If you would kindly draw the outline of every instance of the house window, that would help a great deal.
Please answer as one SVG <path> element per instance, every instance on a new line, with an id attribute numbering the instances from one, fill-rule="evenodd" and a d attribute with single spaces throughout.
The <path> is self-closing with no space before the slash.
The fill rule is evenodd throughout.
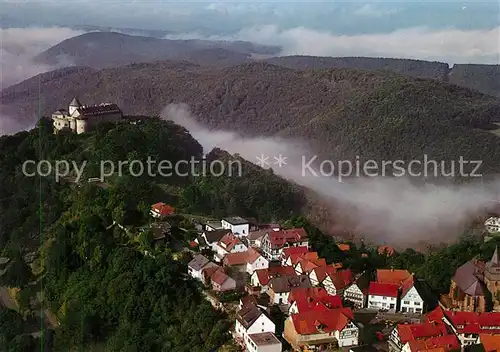
<path id="1" fill-rule="evenodd" d="M 404 301 L 404 304 L 410 304 L 410 301 Z"/>
<path id="2" fill-rule="evenodd" d="M 414 305 L 419 306 L 421 305 L 421 302 L 414 302 Z"/>

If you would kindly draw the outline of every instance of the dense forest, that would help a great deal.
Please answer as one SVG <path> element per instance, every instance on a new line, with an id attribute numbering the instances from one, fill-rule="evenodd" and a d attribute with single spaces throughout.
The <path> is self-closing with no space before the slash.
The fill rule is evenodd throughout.
<path id="1" fill-rule="evenodd" d="M 230 215 L 253 216 L 263 220 L 281 221 L 299 213 L 304 200 L 300 191 L 282 179 L 242 160 L 242 177 L 218 177 L 207 174 L 154 176 L 149 174 L 138 176 L 126 167 L 121 175 L 117 171 L 100 183 L 87 183 L 88 178 L 100 176 L 100 161 L 165 160 L 175 163 L 181 160 L 202 159 L 204 151 L 183 127 L 159 119 L 138 117 L 121 123 L 101 124 L 95 132 L 83 135 L 54 135 L 49 121 L 41 120 L 37 129 L 0 138 L 1 201 L 0 256 L 10 260 L 0 278 L 0 285 L 19 288 L 18 298 L 28 307 L 37 290 L 42 292 L 43 306 L 55 314 L 60 325 L 52 335 L 48 330 L 43 336 L 50 336 L 51 346 L 56 350 L 87 350 L 98 345 L 113 352 L 126 348 L 130 351 L 210 351 L 225 343 L 229 339 L 228 330 L 231 322 L 202 298 L 197 286 L 186 274 L 186 258 L 177 256 L 167 247 L 153 247 L 150 232 L 138 230 L 149 223 L 149 208 L 155 202 L 164 201 L 173 205 L 179 214 L 214 216 Z M 54 174 L 44 177 L 28 177 L 24 175 L 22 166 L 25 160 L 47 160 L 54 164 L 59 160 L 86 161 L 86 166 L 79 182 L 75 182 L 76 171 L 56 183 Z M 21 308 L 22 315 L 6 310 L 0 312 L 11 326 L 0 335 L 1 347 L 11 351 L 28 351 L 35 342 L 29 335 L 22 334 L 20 320 L 31 319 L 36 312 Z M 205 156 L 206 160 L 240 160 L 220 150 L 215 150 Z M 126 231 L 112 225 L 116 222 L 130 230 Z M 263 193 L 272 197 L 261 197 Z"/>
<path id="2" fill-rule="evenodd" d="M 330 160 L 354 160 L 356 155 L 362 160 L 421 160 L 424 154 L 434 160 L 457 161 L 460 156 L 467 160 L 483 160 L 483 173 L 498 172 L 500 163 L 500 149 L 497 136 L 491 132 L 499 127 L 500 100 L 495 97 L 433 79 L 416 78 L 390 72 L 341 69 L 296 70 L 262 62 L 258 62 L 225 68 L 201 68 L 192 63 L 164 62 L 142 63 L 116 68 L 90 72 L 84 69 L 65 70 L 61 76 L 45 74 L 2 90 L 2 104 L 14 110 L 22 108 L 23 114 L 35 114 L 34 107 L 38 107 L 39 89 L 44 95 L 43 113 L 48 114 L 68 104 L 75 94 L 87 105 L 107 101 L 117 103 L 123 111 L 133 114 L 158 115 L 169 103 L 187 103 L 196 119 L 208 128 L 231 130 L 243 137 L 278 137 L 303 141 L 311 146 L 312 152 Z M 392 170 L 387 167 L 387 175 Z"/>

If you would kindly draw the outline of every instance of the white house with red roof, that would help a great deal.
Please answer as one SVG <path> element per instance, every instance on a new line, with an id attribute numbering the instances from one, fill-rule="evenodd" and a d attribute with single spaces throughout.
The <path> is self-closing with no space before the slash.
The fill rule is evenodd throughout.
<path id="1" fill-rule="evenodd" d="M 336 295 L 343 296 L 345 289 L 354 281 L 354 277 L 351 269 L 346 269 L 337 271 L 332 275 L 327 277 L 322 281 L 322 285 L 330 295 Z"/>
<path id="2" fill-rule="evenodd" d="M 307 232 L 302 228 L 295 228 L 293 229 L 289 229 L 277 231 L 271 231 L 266 234 L 263 239 L 261 248 L 265 256 L 270 260 L 280 260 L 282 253 L 283 249 L 290 247 L 308 247 L 309 244 Z"/>
<path id="3" fill-rule="evenodd" d="M 434 352 L 454 352 L 460 350 L 460 343 L 455 335 L 445 335 L 447 336 L 436 337 L 432 337 L 427 339 L 417 340 L 408 341 L 402 348 L 401 352 L 425 352 L 429 351 Z"/>
<path id="4" fill-rule="evenodd" d="M 359 328 L 354 322 L 353 314 L 351 308 L 341 308 L 326 311 L 310 310 L 303 313 L 293 314 L 285 320 L 283 336 L 294 349 L 298 350 L 318 348 L 322 346 L 327 346 L 331 344 L 337 345 L 340 347 L 354 346 L 358 344 Z"/>
<path id="5" fill-rule="evenodd" d="M 310 272 L 315 268 L 328 265 L 327 264 L 325 258 L 319 258 L 315 259 L 302 259 L 295 265 L 295 269 L 298 274 L 305 274 L 309 275 Z"/>
<path id="6" fill-rule="evenodd" d="M 392 351 L 401 351 L 408 342 L 418 340 L 416 341 L 425 340 L 431 338 L 446 336 L 450 334 L 444 322 L 430 322 L 426 321 L 426 322 L 414 324 L 398 324 L 391 332 L 389 339 L 389 349 Z"/>
<path id="7" fill-rule="evenodd" d="M 173 207 L 162 202 L 152 204 L 150 213 L 152 217 L 157 218 L 164 218 L 173 214 L 174 213 L 174 209 Z"/>
<path id="8" fill-rule="evenodd" d="M 370 282 L 368 289 L 368 308 L 380 310 L 387 310 L 391 312 L 396 312 L 399 286 L 395 284 L 386 283 Z"/>
<path id="9" fill-rule="evenodd" d="M 255 270 L 253 274 L 251 275 L 250 280 L 252 287 L 256 288 L 260 288 L 261 293 L 267 292 L 268 286 L 270 280 L 276 277 L 293 276 L 298 276 L 293 268 L 294 267 L 286 266 L 273 266 L 266 269 L 259 269 Z"/>
<path id="10" fill-rule="evenodd" d="M 267 269 L 269 266 L 269 261 L 264 257 L 254 248 L 249 248 L 247 251 L 227 254 L 226 255 L 223 260 L 224 266 L 233 267 L 239 267 L 243 271 L 251 275 L 258 269 Z"/>
<path id="11" fill-rule="evenodd" d="M 295 268 L 297 264 L 301 261 L 305 259 L 308 260 L 315 260 L 319 259 L 319 256 L 317 252 L 308 252 L 304 253 L 296 253 L 289 255 L 284 264 L 282 265 L 291 266 Z M 304 248 L 302 247 L 296 247 L 299 248 Z"/>
<path id="12" fill-rule="evenodd" d="M 314 310 L 329 311 L 327 310 L 342 308 L 342 300 L 340 296 L 335 296 L 329 295 L 325 289 L 320 287 L 315 287 L 313 288 L 296 288 L 292 289 L 288 297 L 288 302 L 290 306 L 289 310 L 289 314 L 293 314 L 302 313 L 310 310 Z"/>
<path id="13" fill-rule="evenodd" d="M 401 286 L 400 305 L 400 311 L 404 313 L 423 313 L 424 305 L 424 301 L 417 289 L 415 285 L 415 279 L 413 275 L 412 275 L 403 282 Z"/>
<path id="14" fill-rule="evenodd" d="M 220 262 L 227 254 L 247 251 L 247 246 L 237 237 L 233 233 L 228 233 L 222 237 L 215 247 L 215 252 L 214 259 Z"/>

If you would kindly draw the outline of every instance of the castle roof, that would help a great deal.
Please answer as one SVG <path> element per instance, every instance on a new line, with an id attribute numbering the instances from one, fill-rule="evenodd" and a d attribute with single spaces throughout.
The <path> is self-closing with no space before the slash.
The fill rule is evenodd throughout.
<path id="1" fill-rule="evenodd" d="M 69 105 L 71 107 L 81 107 L 82 105 L 76 97 L 75 96 Z"/>

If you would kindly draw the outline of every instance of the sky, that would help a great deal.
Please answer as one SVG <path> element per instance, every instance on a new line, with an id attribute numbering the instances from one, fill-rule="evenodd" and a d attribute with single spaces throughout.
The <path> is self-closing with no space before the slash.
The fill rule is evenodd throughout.
<path id="1" fill-rule="evenodd" d="M 100 0 L 96 1 L 74 0 L 42 1 L 0 0 L 0 13 L 3 26 L 57 25 L 61 26 L 78 25 L 91 25 L 181 31 L 204 31 L 207 35 L 236 33 L 247 27 L 254 26 L 276 25 L 280 31 L 303 26 L 311 30 L 326 31 L 336 35 L 348 35 L 374 33 L 385 33 L 407 28 L 422 27 L 433 29 L 453 28 L 466 30 L 477 29 L 490 29 L 499 25 L 500 20 L 499 3 L 495 1 L 321 1 L 204 1 L 133 0 L 125 1 Z"/>

